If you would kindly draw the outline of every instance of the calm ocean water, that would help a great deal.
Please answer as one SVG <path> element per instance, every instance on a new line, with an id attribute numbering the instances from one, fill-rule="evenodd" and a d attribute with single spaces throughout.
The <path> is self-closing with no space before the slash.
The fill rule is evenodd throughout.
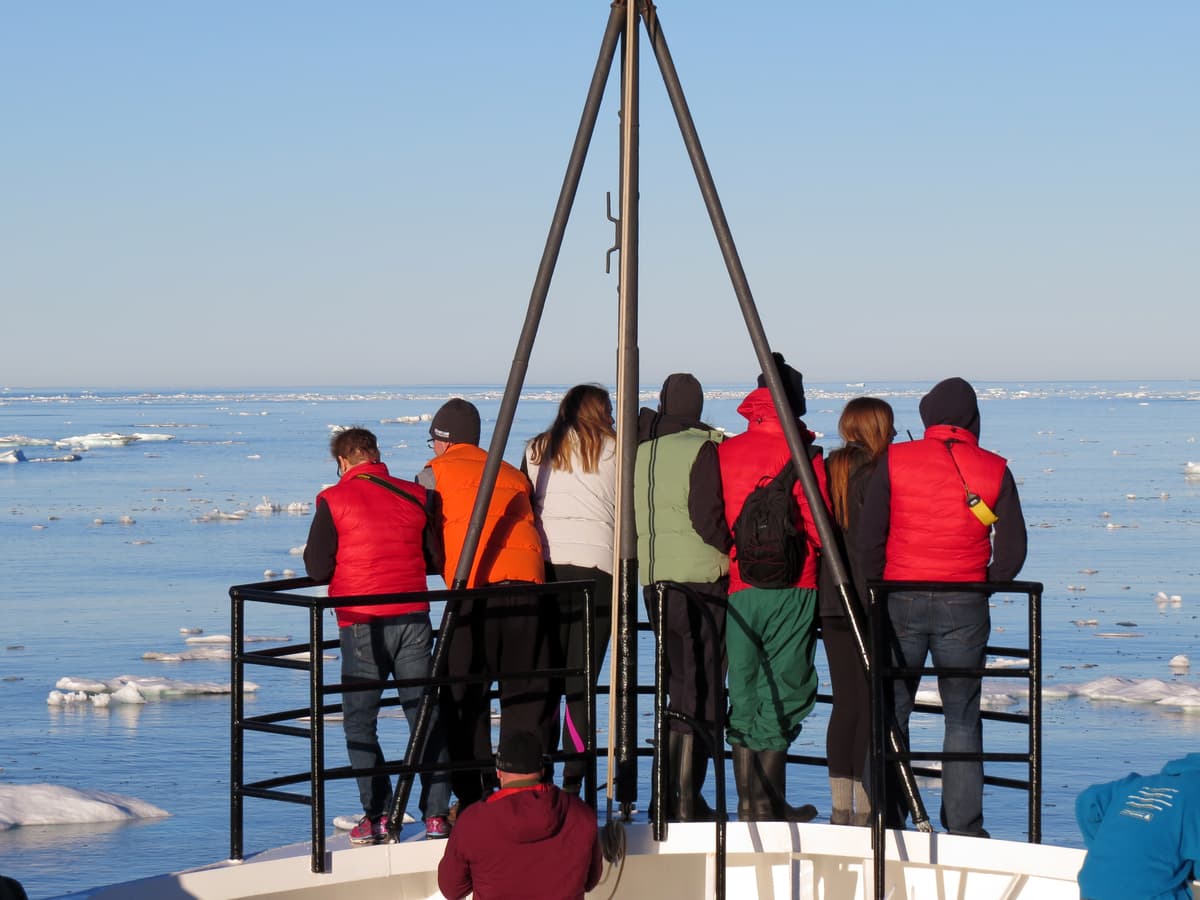
<path id="1" fill-rule="evenodd" d="M 304 544 L 310 517 L 304 513 L 255 513 L 255 505 L 308 502 L 335 474 L 327 449 L 331 425 L 362 424 L 376 431 L 392 472 L 411 477 L 427 459 L 427 424 L 383 421 L 432 414 L 447 396 L 465 395 L 481 406 L 486 443 L 502 392 L 495 386 L 215 391 L 0 391 L 0 434 L 53 440 L 104 432 L 172 435 L 172 439 L 87 450 L 79 462 L 0 465 L 0 590 L 5 616 L 0 654 L 0 785 L 50 784 L 125 794 L 161 807 L 172 816 L 130 824 L 20 826 L 0 832 L 0 872 L 20 879 L 35 900 L 110 882 L 211 862 L 228 856 L 228 696 L 184 696 L 133 706 L 47 705 L 47 696 L 61 677 L 160 676 L 186 682 L 229 682 L 229 662 L 205 660 L 168 663 L 142 659 L 144 652 L 185 650 L 182 627 L 229 634 L 228 586 L 261 580 L 265 571 L 303 570 L 301 558 L 288 552 Z M 1030 557 L 1021 577 L 1045 583 L 1044 646 L 1047 687 L 1073 686 L 1115 675 L 1145 687 L 1157 678 L 1180 696 L 1200 687 L 1195 674 L 1167 667 L 1173 655 L 1192 655 L 1200 627 L 1200 478 L 1187 478 L 1185 463 L 1200 460 L 1200 383 L 981 383 L 984 445 L 1010 458 L 1030 528 Z M 1078 846 L 1071 804 L 1079 789 L 1196 749 L 1200 717 L 1178 707 L 1071 697 L 1048 701 L 1045 712 L 1043 839 Z M 887 398 L 896 409 L 899 434 L 921 432 L 915 405 L 928 384 L 810 385 L 808 424 L 836 448 L 836 419 L 845 400 L 864 392 Z M 246 852 L 306 838 L 308 811 L 303 806 L 248 800 Z M 250 778 L 305 769 L 307 746 L 295 739 L 254 735 Z M 516 461 L 523 441 L 551 422 L 562 386 L 526 389 L 506 456 Z M 247 708 L 266 710 L 299 705 L 306 686 L 303 674 L 264 669 L 247 675 L 261 686 Z M 987 799 L 988 826 L 997 837 L 1024 838 L 1024 796 L 990 788 Z M 705 418 L 736 432 L 742 386 L 710 385 Z M 994 611 L 995 644 L 1024 641 L 1024 604 L 1000 602 Z M 300 636 L 305 624 L 295 613 L 273 610 L 253 617 L 249 634 Z M 829 811 L 823 771 L 792 772 L 789 793 Z M 818 706 L 792 751 L 823 756 L 825 709 Z M 357 800 L 345 782 L 329 791 L 330 814 L 356 814 Z M 1017 738 L 987 725 L 988 748 L 1013 745 Z M 330 728 L 328 761 L 344 762 L 337 725 Z M 215 509 L 251 511 L 240 521 L 205 518 Z M 399 753 L 405 731 L 394 721 L 384 738 Z M 51 446 L 31 446 L 28 457 L 66 454 Z M 1159 591 L 1179 602 L 1156 603 Z"/>

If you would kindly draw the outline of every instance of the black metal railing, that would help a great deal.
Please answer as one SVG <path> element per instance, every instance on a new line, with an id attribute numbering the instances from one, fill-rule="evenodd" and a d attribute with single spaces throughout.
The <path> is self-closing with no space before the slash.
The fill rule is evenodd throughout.
<path id="1" fill-rule="evenodd" d="M 381 774 L 411 777 L 427 771 L 483 771 L 494 766 L 492 758 L 441 763 L 408 764 L 388 761 L 378 768 L 356 770 L 348 766 L 330 767 L 325 766 L 325 715 L 341 711 L 341 703 L 327 703 L 325 698 L 354 690 L 418 686 L 431 690 L 454 683 L 491 683 L 499 677 L 581 678 L 592 685 L 597 662 L 593 659 L 594 583 L 590 581 L 490 586 L 483 590 L 440 591 L 332 598 L 290 593 L 316 584 L 309 578 L 295 578 L 230 587 L 232 640 L 231 683 L 230 859 L 244 859 L 244 799 L 250 797 L 307 805 L 311 808 L 311 870 L 317 873 L 327 871 L 325 828 L 325 786 L 330 781 Z M 584 657 L 582 667 L 545 667 L 521 673 L 486 673 L 430 678 L 325 684 L 323 651 L 338 647 L 340 641 L 324 639 L 325 612 L 344 606 L 382 605 L 392 603 L 529 596 L 551 603 L 553 597 L 572 591 L 584 594 Z M 258 665 L 308 672 L 308 705 L 246 717 L 244 700 L 245 666 Z M 247 731 L 305 738 L 309 744 L 309 768 L 301 771 L 246 783 L 244 741 Z M 247 652 L 245 647 L 247 603 L 261 603 L 306 610 L 309 636 L 304 643 Z M 594 808 L 596 801 L 596 730 L 595 693 L 586 693 L 586 746 L 583 752 L 553 752 L 549 758 L 556 762 L 582 758 L 585 762 L 584 797 Z M 381 706 L 399 705 L 398 697 L 381 698 Z M 306 784 L 308 793 L 288 789 Z"/>
<path id="2" fill-rule="evenodd" d="M 690 610 L 697 610 L 709 627 L 709 633 L 720 638 L 721 633 L 711 606 L 720 602 L 717 598 L 697 592 L 682 584 L 667 582 L 659 582 L 651 586 L 657 599 L 654 624 L 655 646 L 655 675 L 654 716 L 655 749 L 652 766 L 652 783 L 657 801 L 652 813 L 652 836 L 655 841 L 665 841 L 668 835 L 668 814 L 671 792 L 668 785 L 666 759 L 668 743 L 668 727 L 671 720 L 681 721 L 690 727 L 697 738 L 704 741 L 712 760 L 715 780 L 715 900 L 724 900 L 726 891 L 727 829 L 728 818 L 725 777 L 725 718 L 723 652 L 712 654 L 713 667 L 709 684 L 723 693 L 718 708 L 722 713 L 715 722 L 703 722 L 683 713 L 667 708 L 667 674 L 669 663 L 665 650 L 666 626 L 672 593 L 681 597 Z"/>
<path id="3" fill-rule="evenodd" d="M 884 898 L 885 843 L 888 809 L 886 763 L 898 761 L 1025 763 L 1029 776 L 1021 779 L 984 775 L 984 784 L 1026 791 L 1028 800 L 1028 842 L 1041 842 L 1042 752 L 1041 742 L 1042 716 L 1041 601 L 1044 585 L 1034 582 L 971 583 L 887 581 L 869 583 L 872 655 L 871 678 L 872 728 L 871 776 L 872 788 L 872 829 L 874 860 L 874 888 L 876 900 Z M 980 719 L 1028 726 L 1027 752 L 989 752 L 971 753 L 895 750 L 889 747 L 885 735 L 895 720 L 895 710 L 887 687 L 897 679 L 925 677 L 1021 678 L 1028 681 L 1028 713 L 1012 713 L 981 709 Z M 996 594 L 1025 594 L 1028 599 L 1028 647 L 985 646 L 986 655 L 1027 660 L 1026 666 L 1005 668 L 903 667 L 895 663 L 894 637 L 888 610 L 888 598 L 899 592 L 954 593 L 979 593 L 988 598 Z M 939 714 L 943 709 L 938 704 L 914 704 L 915 712 Z M 915 774 L 940 779 L 940 770 L 926 767 L 912 769 Z"/>

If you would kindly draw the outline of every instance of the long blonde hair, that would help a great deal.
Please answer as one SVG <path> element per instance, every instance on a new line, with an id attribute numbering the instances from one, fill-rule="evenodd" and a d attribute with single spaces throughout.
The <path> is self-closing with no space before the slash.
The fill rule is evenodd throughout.
<path id="1" fill-rule="evenodd" d="M 530 443 L 530 459 L 536 465 L 544 465 L 547 460 L 553 470 L 573 471 L 572 456 L 578 451 L 583 473 L 593 473 L 597 471 L 606 438 L 615 438 L 615 430 L 612 423 L 612 408 L 608 391 L 599 385 L 583 384 L 570 388 L 561 402 L 555 420 L 550 429 L 534 437 Z"/>
<path id="2" fill-rule="evenodd" d="M 844 530 L 849 527 L 848 486 L 852 471 L 862 465 L 876 460 L 885 453 L 895 434 L 893 410 L 887 402 L 873 397 L 857 397 L 847 403 L 840 417 L 838 427 L 845 446 L 831 453 L 826 462 L 828 488 L 835 518 Z"/>

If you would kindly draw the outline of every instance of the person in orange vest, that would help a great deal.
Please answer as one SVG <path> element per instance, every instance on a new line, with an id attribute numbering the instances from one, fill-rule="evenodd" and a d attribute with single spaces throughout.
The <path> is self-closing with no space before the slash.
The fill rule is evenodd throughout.
<path id="1" fill-rule="evenodd" d="M 539 598 L 493 597 L 482 595 L 462 602 L 455 632 L 448 636 L 447 675 L 454 676 L 532 670 L 549 666 L 549 636 L 539 617 Z M 488 453 L 479 446 L 481 427 L 478 409 L 466 399 L 452 398 L 437 411 L 430 426 L 430 445 L 435 455 L 417 477 L 418 483 L 437 494 L 440 501 L 440 522 L 445 549 L 444 579 L 452 587 Z M 543 549 L 534 518 L 531 485 L 527 476 L 507 462 L 501 462 L 466 587 L 473 588 L 520 583 L 544 583 Z M 491 759 L 492 753 L 487 695 L 491 683 L 454 683 L 442 691 L 442 716 L 452 761 Z M 501 737 L 512 731 L 529 731 L 543 739 L 543 753 L 551 748 L 556 722 L 548 678 L 500 678 Z M 478 772 L 464 771 L 451 776 L 460 810 L 484 796 L 484 784 Z"/>

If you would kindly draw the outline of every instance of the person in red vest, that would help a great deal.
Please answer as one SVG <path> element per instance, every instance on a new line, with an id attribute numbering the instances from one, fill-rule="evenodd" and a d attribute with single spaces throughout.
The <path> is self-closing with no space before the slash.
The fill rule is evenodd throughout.
<path id="1" fill-rule="evenodd" d="M 440 571 L 442 552 L 438 533 L 430 520 L 430 497 L 421 485 L 392 477 L 381 459 L 374 433 L 357 427 L 342 430 L 331 440 L 331 453 L 338 463 L 339 481 L 319 494 L 304 555 L 307 574 L 319 583 L 329 582 L 329 597 L 425 592 L 427 571 Z M 430 675 L 432 636 L 428 602 L 422 598 L 393 603 L 336 607 L 344 684 L 425 678 Z M 357 770 L 376 769 L 386 762 L 376 734 L 382 688 L 375 686 L 343 693 L 344 730 L 351 767 Z M 378 843 L 388 840 L 391 785 L 388 775 L 363 776 L 357 779 L 364 816 L 349 834 L 355 844 Z M 446 772 L 422 775 L 420 805 L 428 838 L 444 838 L 448 835 L 449 778 Z M 441 763 L 449 761 L 446 748 L 435 717 L 426 748 L 426 761 Z M 396 689 L 409 724 L 413 725 L 423 688 L 414 685 Z"/>
<path id="2" fill-rule="evenodd" d="M 548 628 L 539 615 L 538 597 L 479 597 L 463 601 L 453 635 L 448 636 L 447 675 L 455 676 L 528 671 L 549 667 L 550 644 Z M 488 454 L 479 446 L 481 422 L 477 407 L 462 398 L 451 398 L 436 412 L 430 427 L 430 443 L 434 456 L 416 479 L 439 496 L 441 526 L 445 547 L 444 582 L 452 587 Z M 467 584 L 468 589 L 519 583 L 544 584 L 543 550 L 533 511 L 530 479 L 509 463 L 501 461 Z M 456 683 L 441 691 L 442 714 L 452 761 L 492 758 L 487 683 Z M 511 730 L 531 731 L 543 738 L 543 753 L 549 750 L 556 735 L 556 698 L 552 697 L 550 679 L 538 677 L 501 677 L 500 681 L 501 737 Z M 474 771 L 458 771 L 451 777 L 460 810 L 482 797 L 485 787 L 492 788 L 491 777 Z"/>
<path id="3" fill-rule="evenodd" d="M 974 387 L 961 378 L 949 378 L 935 385 L 918 405 L 925 428 L 923 439 L 893 444 L 869 481 L 855 539 L 867 580 L 954 582 L 1002 582 L 1014 579 L 1024 563 L 1027 545 L 1026 529 L 1015 482 L 1005 459 L 979 447 L 980 412 Z M 936 667 L 983 668 L 991 625 L 987 593 L 943 592 L 894 592 L 887 603 L 901 667 L 922 668 L 928 654 Z M 982 822 L 983 765 L 979 762 L 945 762 L 942 767 L 941 823 L 950 833 L 988 837 Z M 943 677 L 938 680 L 945 721 L 944 752 L 981 753 L 982 733 L 980 714 L 981 678 Z M 919 678 L 895 684 L 895 716 L 905 740 Z"/>
<path id="4" fill-rule="evenodd" d="M 473 892 L 475 900 L 519 897 L 528 900 L 579 900 L 599 883 L 603 862 L 595 811 L 577 797 L 543 781 L 546 764 L 540 737 L 530 732 L 514 731 L 502 737 L 496 759 L 496 774 L 502 789 L 460 813 L 438 869 L 438 887 L 449 900 L 460 900 Z"/>

